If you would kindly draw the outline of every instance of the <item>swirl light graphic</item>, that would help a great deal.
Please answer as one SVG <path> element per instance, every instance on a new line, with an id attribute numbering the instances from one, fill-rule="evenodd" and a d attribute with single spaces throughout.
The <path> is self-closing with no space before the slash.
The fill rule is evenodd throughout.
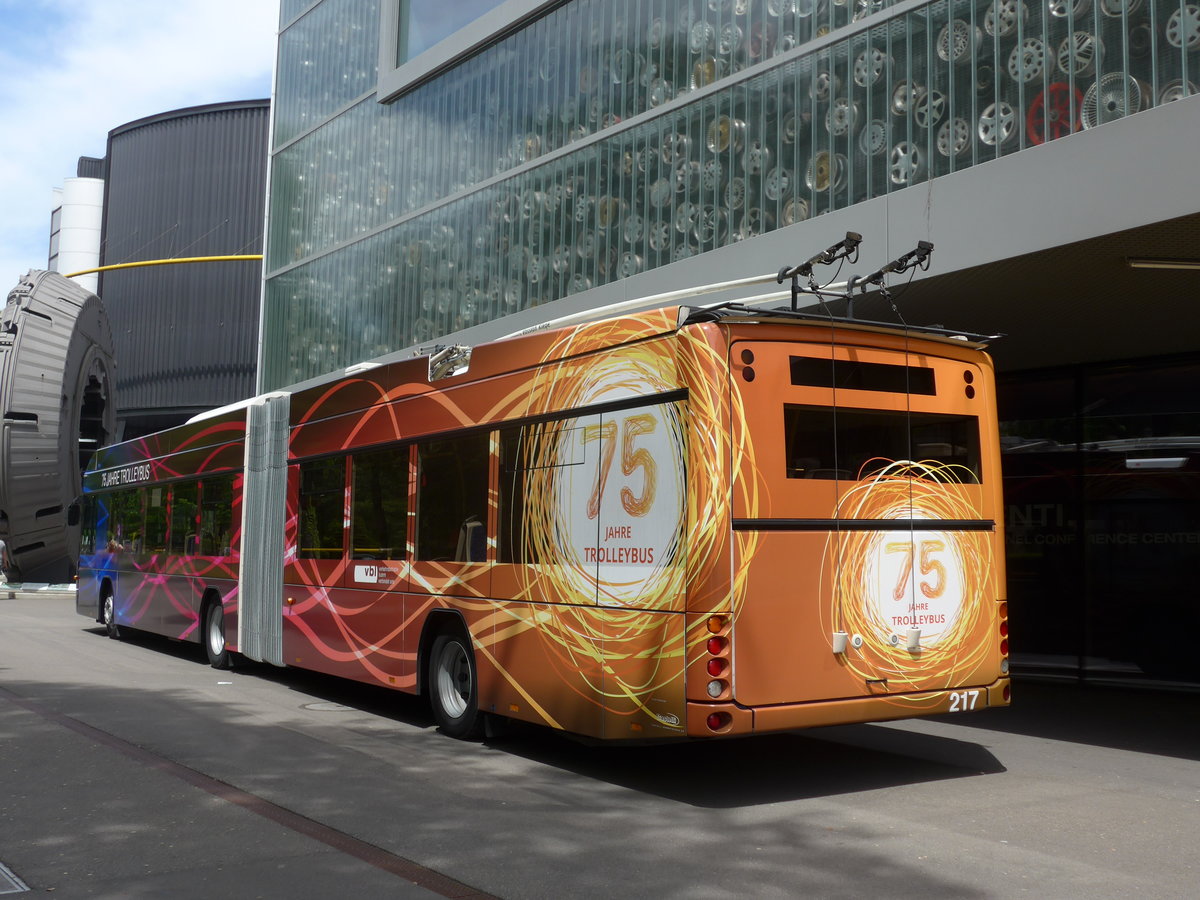
<path id="1" fill-rule="evenodd" d="M 863 648 L 842 655 L 845 666 L 865 680 L 887 679 L 888 690 L 927 690 L 948 686 L 983 662 L 987 643 L 979 639 L 988 625 L 983 602 L 992 567 L 990 542 L 985 533 L 959 530 L 843 531 L 831 534 L 824 557 L 832 573 L 833 602 L 826 629 L 863 635 Z M 963 467 L 931 461 L 874 461 L 879 467 L 860 476 L 860 482 L 838 502 L 838 519 L 926 520 L 980 518 L 964 486 L 975 477 Z M 907 651 L 904 633 L 913 624 L 923 629 L 919 651 Z"/>
<path id="2" fill-rule="evenodd" d="M 560 439 L 529 443 L 525 546 L 531 560 L 556 560 L 556 565 L 529 567 L 523 587 L 524 600 L 544 595 L 550 582 L 557 602 L 541 607 L 534 620 L 548 655 L 564 681 L 585 698 L 616 713 L 651 712 L 644 700 L 680 677 L 686 637 L 672 629 L 663 611 L 682 612 L 687 586 L 697 584 L 712 570 L 723 541 L 728 542 L 728 483 L 714 476 L 732 456 L 739 467 L 742 453 L 735 453 L 720 411 L 729 398 L 723 375 L 728 366 L 719 350 L 702 339 L 683 338 L 626 343 L 646 326 L 628 320 L 581 327 L 565 335 L 545 356 L 566 361 L 541 368 L 531 390 L 533 409 L 546 411 L 584 407 L 608 401 L 671 391 L 688 385 L 688 401 L 657 406 L 654 413 L 663 432 L 654 455 L 656 522 L 666 530 L 658 545 L 667 549 L 649 566 L 638 566 L 634 578 L 627 567 L 600 568 L 602 573 L 626 573 L 626 580 L 597 580 L 595 563 L 588 564 L 573 550 L 572 522 L 582 501 L 578 484 L 568 484 L 561 460 L 568 451 L 568 430 Z M 715 608 L 729 608 L 741 589 L 705 599 Z M 578 360 L 578 356 L 623 344 L 619 349 Z"/>

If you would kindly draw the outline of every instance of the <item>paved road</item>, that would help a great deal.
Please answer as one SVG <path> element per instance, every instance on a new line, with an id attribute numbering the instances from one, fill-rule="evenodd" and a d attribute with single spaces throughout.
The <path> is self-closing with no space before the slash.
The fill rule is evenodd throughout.
<path id="1" fill-rule="evenodd" d="M 726 897 L 903 898 L 1200 898 L 1200 694 L 1159 695 L 1018 683 L 1014 707 L 940 720 L 832 728 L 749 740 L 637 748 L 591 747 L 539 729 L 523 728 L 485 744 L 460 743 L 439 735 L 418 701 L 391 693 L 257 664 L 222 673 L 206 667 L 198 648 L 145 637 L 115 643 L 75 613 L 64 595 L 0 595 L 0 862 L 33 891 L 64 897 L 287 897 L 722 898 Z"/>

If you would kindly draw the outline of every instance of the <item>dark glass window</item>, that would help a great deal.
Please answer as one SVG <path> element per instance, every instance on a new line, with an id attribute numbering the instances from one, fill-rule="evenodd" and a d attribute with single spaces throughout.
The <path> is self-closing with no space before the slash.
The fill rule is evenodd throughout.
<path id="1" fill-rule="evenodd" d="M 351 537 L 353 559 L 403 559 L 406 555 L 408 499 L 409 481 L 408 476 L 409 448 L 405 446 L 355 454 L 353 461 L 353 495 Z"/>
<path id="2" fill-rule="evenodd" d="M 105 538 L 107 550 L 111 552 L 125 551 L 140 552 L 144 549 L 143 542 L 143 518 L 142 513 L 143 491 L 136 489 L 128 489 L 104 495 L 103 500 L 106 516 L 103 512 L 100 519 L 106 522 Z"/>
<path id="3" fill-rule="evenodd" d="M 147 487 L 145 491 L 145 535 L 143 551 L 151 553 L 164 552 L 166 548 L 167 528 L 167 501 L 168 489 L 164 487 Z"/>
<path id="4" fill-rule="evenodd" d="M 489 434 L 480 433 L 459 438 L 424 443 L 418 447 L 418 481 L 416 557 L 425 560 L 482 561 L 486 559 L 487 500 L 489 476 Z"/>
<path id="5" fill-rule="evenodd" d="M 978 482 L 981 478 L 978 425 L 975 417 L 915 412 L 788 405 L 784 406 L 787 478 L 856 480 L 894 460 L 929 461 L 966 468 Z M 954 476 L 960 480 L 970 480 L 960 469 Z"/>
<path id="6" fill-rule="evenodd" d="M 170 553 L 193 555 L 198 552 L 197 517 L 199 493 L 199 482 L 175 484 L 172 489 L 171 512 L 171 523 L 169 543 Z"/>
<path id="7" fill-rule="evenodd" d="M 226 556 L 231 554 L 233 490 L 234 475 L 206 478 L 202 483 L 201 506 L 201 544 L 200 553 L 205 556 Z"/>
<path id="8" fill-rule="evenodd" d="M 541 561 L 536 545 L 529 538 L 526 519 L 531 510 L 540 509 L 553 481 L 553 470 L 563 466 L 583 463 L 582 458 L 566 458 L 578 442 L 567 434 L 569 428 L 578 427 L 577 419 L 568 421 L 547 422 L 507 429 L 501 432 L 500 453 L 500 514 L 497 556 L 502 563 L 536 563 Z"/>
<path id="9" fill-rule="evenodd" d="M 86 495 L 80 499 L 81 513 L 81 539 L 80 554 L 85 555 L 90 555 L 96 552 L 96 547 L 99 505 L 97 495 Z"/>
<path id="10" fill-rule="evenodd" d="M 335 457 L 300 463 L 299 557 L 311 559 L 340 559 L 343 554 L 343 505 L 345 485 L 345 457 Z"/>
<path id="11" fill-rule="evenodd" d="M 856 360 L 838 360 L 803 357 L 790 357 L 790 375 L 792 385 L 798 385 L 853 390 L 930 395 L 936 395 L 935 374 L 933 368 L 863 362 Z"/>

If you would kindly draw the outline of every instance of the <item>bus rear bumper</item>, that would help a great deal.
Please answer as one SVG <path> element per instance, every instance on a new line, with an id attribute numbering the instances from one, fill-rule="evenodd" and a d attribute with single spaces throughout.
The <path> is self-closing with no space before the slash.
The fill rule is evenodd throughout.
<path id="1" fill-rule="evenodd" d="M 838 700 L 754 707 L 746 707 L 731 703 L 688 702 L 687 732 L 690 737 L 706 737 L 776 732 L 819 726 L 861 723 L 973 711 L 1010 705 L 1010 678 L 1002 677 L 988 685 L 935 691 L 883 694 Z M 715 713 L 724 723 L 715 730 L 709 725 Z"/>

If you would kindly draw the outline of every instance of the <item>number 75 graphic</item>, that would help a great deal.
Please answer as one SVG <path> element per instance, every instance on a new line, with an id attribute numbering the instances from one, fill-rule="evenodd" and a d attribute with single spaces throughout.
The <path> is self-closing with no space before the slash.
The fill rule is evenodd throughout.
<path id="1" fill-rule="evenodd" d="M 621 467 L 624 475 L 630 476 L 640 467 L 644 473 L 644 485 L 641 497 L 636 497 L 628 486 L 622 487 L 620 494 L 622 506 L 630 516 L 644 517 L 649 512 L 655 498 L 657 469 L 654 459 L 646 448 L 633 448 L 636 437 L 655 432 L 657 421 L 653 415 L 638 414 L 626 417 L 621 423 L 622 439 Z M 599 440 L 602 448 L 600 465 L 587 507 L 587 518 L 592 519 L 598 517 L 602 498 L 615 454 L 618 425 L 617 421 L 606 421 L 600 424 L 591 424 L 584 427 L 582 440 L 584 444 Z"/>
<path id="2" fill-rule="evenodd" d="M 931 580 L 922 579 L 919 583 L 920 592 L 925 598 L 933 599 L 942 596 L 946 585 L 946 573 L 945 566 L 936 556 L 945 552 L 945 544 L 943 540 L 927 539 L 918 542 L 919 551 L 917 557 L 921 576 L 932 576 Z M 912 577 L 914 557 L 914 542 L 893 542 L 885 544 L 885 553 L 903 553 L 904 557 L 893 593 L 894 600 L 903 601 L 908 594 L 908 582 Z"/>

